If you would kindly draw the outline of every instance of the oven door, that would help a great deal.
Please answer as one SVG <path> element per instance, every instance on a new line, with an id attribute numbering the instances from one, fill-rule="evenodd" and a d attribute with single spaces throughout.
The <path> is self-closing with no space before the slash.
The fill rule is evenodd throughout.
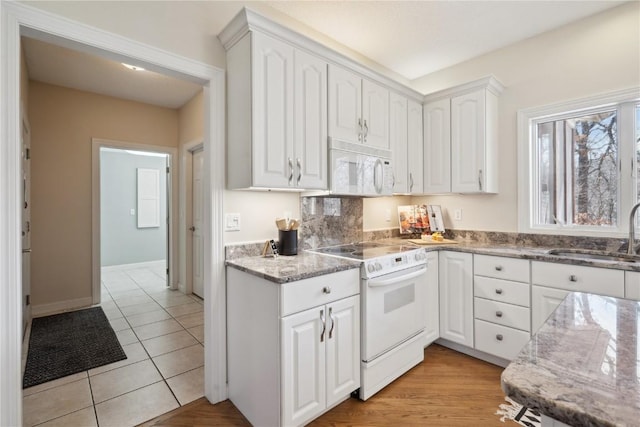
<path id="1" fill-rule="evenodd" d="M 425 264 L 362 281 L 363 311 L 362 358 L 365 363 L 372 360 L 422 331 L 425 323 L 424 303 L 426 282 L 427 266 Z"/>

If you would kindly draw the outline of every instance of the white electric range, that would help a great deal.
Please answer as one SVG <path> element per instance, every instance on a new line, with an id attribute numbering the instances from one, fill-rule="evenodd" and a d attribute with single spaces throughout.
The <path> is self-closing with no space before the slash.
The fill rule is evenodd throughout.
<path id="1" fill-rule="evenodd" d="M 361 272 L 361 385 L 359 392 L 359 399 L 366 400 L 411 368 L 423 360 L 422 336 L 425 323 L 427 257 L 424 249 L 410 244 L 390 245 L 374 242 L 363 242 L 315 249 L 311 252 L 362 261 Z"/>

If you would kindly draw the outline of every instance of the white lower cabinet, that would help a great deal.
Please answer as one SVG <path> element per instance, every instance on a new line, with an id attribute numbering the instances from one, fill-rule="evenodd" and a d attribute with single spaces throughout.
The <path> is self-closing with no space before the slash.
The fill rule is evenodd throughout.
<path id="1" fill-rule="evenodd" d="M 439 255 L 439 290 L 440 312 L 440 337 L 472 348 L 474 343 L 473 288 L 473 254 L 448 251 L 442 251 Z"/>
<path id="2" fill-rule="evenodd" d="M 640 300 L 640 272 L 630 271 L 625 271 L 625 299 Z"/>
<path id="3" fill-rule="evenodd" d="M 339 301 L 285 317 L 281 321 L 282 353 L 283 425 L 300 425 L 316 417 L 343 399 L 359 386 L 360 371 L 359 362 L 360 357 L 359 344 L 359 296 L 354 296 Z"/>
<path id="4" fill-rule="evenodd" d="M 530 338 L 530 264 L 529 260 L 481 255 L 474 255 L 474 285 L 475 349 L 508 360 L 514 359 Z"/>
<path id="5" fill-rule="evenodd" d="M 536 332 L 559 305 L 569 292 L 584 292 L 621 298 L 625 298 L 625 272 L 621 270 L 537 261 L 533 261 L 531 269 L 532 281 L 532 333 Z"/>
<path id="6" fill-rule="evenodd" d="M 428 271 L 427 275 L 426 292 L 424 346 L 426 347 L 440 337 L 439 281 L 439 277 L 438 252 L 434 251 L 427 254 Z"/>
<path id="7" fill-rule="evenodd" d="M 360 387 L 360 278 L 358 269 L 349 270 L 282 284 L 278 284 L 233 268 L 227 268 L 228 387 L 230 400 L 254 426 L 299 426 L 307 423 L 348 397 Z"/>
<path id="8" fill-rule="evenodd" d="M 532 332 L 536 332 L 545 322 L 548 318 L 555 310 L 570 291 L 534 285 L 532 285 Z"/>

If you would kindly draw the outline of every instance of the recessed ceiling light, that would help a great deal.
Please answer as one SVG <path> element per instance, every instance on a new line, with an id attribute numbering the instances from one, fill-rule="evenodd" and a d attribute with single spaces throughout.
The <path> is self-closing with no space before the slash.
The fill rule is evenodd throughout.
<path id="1" fill-rule="evenodd" d="M 136 71 L 145 71 L 145 69 L 141 67 L 124 63 L 122 63 L 122 65 L 129 69 Z"/>

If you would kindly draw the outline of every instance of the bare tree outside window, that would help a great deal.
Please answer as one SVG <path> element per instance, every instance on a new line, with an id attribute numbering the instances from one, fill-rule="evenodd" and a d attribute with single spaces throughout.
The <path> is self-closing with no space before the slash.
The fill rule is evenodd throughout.
<path id="1" fill-rule="evenodd" d="M 612 110 L 558 120 L 537 123 L 538 147 L 538 188 L 539 224 L 547 224 L 601 226 L 617 226 L 617 209 L 619 180 L 618 165 L 617 112 Z"/>

